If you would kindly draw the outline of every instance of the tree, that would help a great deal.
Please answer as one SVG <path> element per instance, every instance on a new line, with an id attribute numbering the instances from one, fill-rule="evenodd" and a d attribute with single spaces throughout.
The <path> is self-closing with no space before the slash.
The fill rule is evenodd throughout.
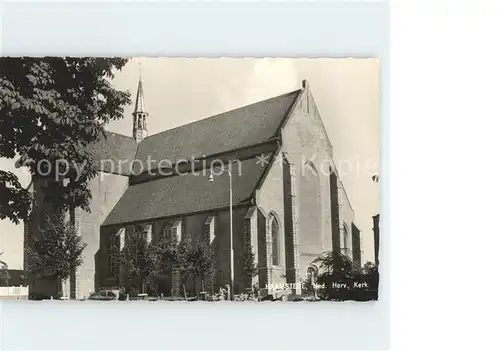
<path id="1" fill-rule="evenodd" d="M 252 282 L 252 278 L 258 275 L 259 271 L 258 266 L 255 259 L 255 255 L 251 247 L 249 248 L 251 249 L 245 251 L 243 254 L 243 275 L 249 279 Z"/>
<path id="2" fill-rule="evenodd" d="M 166 237 L 162 237 L 155 247 L 155 254 L 157 261 L 156 270 L 158 274 L 164 273 L 175 265 L 177 258 L 177 248 L 178 244 L 170 238 Z"/>
<path id="3" fill-rule="evenodd" d="M 320 256 L 313 261 L 313 263 L 319 263 L 320 268 L 322 268 L 325 272 L 333 274 L 339 274 L 347 276 L 353 272 L 354 266 L 352 259 L 348 256 L 334 251 L 329 251 Z"/>
<path id="4" fill-rule="evenodd" d="M 189 237 L 186 238 L 178 242 L 170 237 L 165 237 L 160 242 L 157 249 L 157 253 L 162 271 L 166 271 L 165 267 L 170 271 L 172 275 L 178 275 L 181 286 L 182 285 L 184 297 L 187 301 L 187 295 L 186 284 L 189 276 L 193 276 L 193 272 L 196 270 L 193 265 L 196 260 L 194 256 Z"/>
<path id="5" fill-rule="evenodd" d="M 83 252 L 86 246 L 81 237 L 73 226 L 64 220 L 64 215 L 57 212 L 45 216 L 45 220 L 38 235 L 31 237 L 31 244 L 27 248 L 27 270 L 36 276 L 57 280 L 57 294 L 59 294 L 61 287 L 61 281 L 68 278 L 83 262 Z"/>
<path id="6" fill-rule="evenodd" d="M 201 278 L 202 287 L 202 291 L 205 291 L 205 280 L 213 273 L 214 267 L 214 259 L 215 259 L 213 250 L 210 245 L 202 241 L 190 250 L 188 257 L 190 270 L 194 281 L 197 277 Z M 195 290 L 195 284 L 193 284 L 194 288 Z"/>
<path id="7" fill-rule="evenodd" d="M 362 269 L 364 274 L 370 274 L 377 270 L 377 267 L 373 262 L 369 261 L 364 264 Z"/>
<path id="8" fill-rule="evenodd" d="M 64 210 L 70 210 L 80 207 L 89 211 L 89 200 L 91 196 L 88 186 L 89 181 L 97 175 L 97 167 L 91 151 L 90 146 L 103 135 L 104 125 L 110 121 L 123 118 L 123 106 L 130 103 L 130 93 L 116 90 L 111 83 L 115 73 L 127 63 L 128 58 L 81 58 L 59 57 L 31 58 L 27 57 L 17 58 L 0 58 L 0 129 L 2 133 L 0 140 L 0 157 L 13 159 L 18 157 L 16 166 L 27 166 L 33 176 L 43 175 L 48 180 L 43 186 L 46 199 Z M 28 191 L 22 188 L 16 175 L 10 172 L 0 170 L 0 219 L 9 218 L 14 224 L 28 217 L 31 202 Z"/>
<path id="9" fill-rule="evenodd" d="M 307 276 L 306 279 L 302 279 L 301 281 L 302 287 L 302 295 L 309 296 L 314 296 L 315 292 L 315 286 L 316 282 L 314 281 L 312 276 Z"/>
<path id="10" fill-rule="evenodd" d="M 27 218 L 29 212 L 31 201 L 30 195 L 27 189 L 24 189 L 21 185 L 17 177 L 14 173 L 0 170 L 0 219 L 9 218 L 14 224 L 19 224 L 19 220 Z"/>
<path id="11" fill-rule="evenodd" d="M 184 239 L 178 244 L 176 250 L 174 263 L 173 268 L 180 277 L 180 281 L 183 287 L 184 296 L 187 301 L 186 283 L 190 273 L 193 271 L 192 262 L 190 255 L 190 243 L 189 239 Z"/>
<path id="12" fill-rule="evenodd" d="M 363 268 L 354 265 L 350 257 L 335 251 L 325 253 L 312 262 L 319 263 L 323 272 L 318 275 L 317 281 L 322 288 L 319 291 L 321 298 L 332 300 L 352 300 L 361 301 L 376 300 L 378 297 L 378 272 L 376 266 L 369 262 L 365 264 Z"/>
<path id="13" fill-rule="evenodd" d="M 139 281 L 139 289 L 141 293 L 146 293 L 146 284 L 148 277 L 156 275 L 158 272 L 158 248 L 147 239 L 147 234 L 142 226 L 137 226 L 130 232 L 123 250 L 116 252 L 117 258 L 117 262 L 124 267 L 128 278 L 133 284 Z"/>
<path id="14" fill-rule="evenodd" d="M 350 299 L 350 292 L 349 287 L 352 286 L 353 280 L 357 272 L 357 270 L 353 263 L 352 259 L 348 256 L 335 251 L 331 251 L 325 253 L 314 260 L 313 263 L 318 263 L 322 273 L 318 274 L 317 283 L 323 287 L 319 289 L 319 293 L 322 298 L 337 300 L 345 300 Z"/>
<path id="15" fill-rule="evenodd" d="M 367 283 L 367 288 L 365 292 L 366 299 L 373 300 L 377 300 L 378 298 L 379 275 L 378 268 L 373 262 L 369 261 L 364 264 L 361 275 L 360 273 L 359 280 L 362 280 Z"/>
<path id="16" fill-rule="evenodd" d="M 155 255 L 157 262 L 155 275 L 168 275 L 172 278 L 176 268 L 178 265 L 178 243 L 169 236 L 165 235 L 160 238 L 159 242 L 155 246 Z"/>
<path id="17" fill-rule="evenodd" d="M 10 277 L 8 270 L 8 266 L 7 263 L 1 260 L 0 261 L 0 285 L 4 285 L 8 286 L 9 281 Z M 4 253 L 2 252 L 0 255 L 1 255 Z"/>

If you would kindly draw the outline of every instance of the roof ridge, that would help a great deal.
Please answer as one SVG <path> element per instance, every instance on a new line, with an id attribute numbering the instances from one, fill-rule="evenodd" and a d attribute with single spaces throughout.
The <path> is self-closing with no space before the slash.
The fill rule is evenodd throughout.
<path id="1" fill-rule="evenodd" d="M 184 127 L 214 118 L 224 114 L 236 111 L 245 108 L 265 102 L 274 99 L 282 97 L 296 93 L 303 89 L 298 89 L 293 91 L 261 100 L 235 108 L 224 111 L 201 119 L 184 124 L 150 135 L 143 140 L 146 140 L 158 136 L 166 132 L 173 131 L 180 128 Z"/>
<path id="2" fill-rule="evenodd" d="M 136 140 L 131 136 L 130 136 L 123 134 L 107 130 L 104 130 L 104 133 L 107 134 L 115 134 L 115 135 L 131 139 Z"/>

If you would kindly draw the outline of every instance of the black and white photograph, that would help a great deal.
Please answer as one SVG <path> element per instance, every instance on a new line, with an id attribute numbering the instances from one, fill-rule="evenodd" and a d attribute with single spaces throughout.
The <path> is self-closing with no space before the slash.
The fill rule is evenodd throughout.
<path id="1" fill-rule="evenodd" d="M 379 228 L 379 118 L 380 102 L 379 61 L 374 58 L 299 59 L 285 58 L 236 59 L 232 58 L 58 57 L 1 57 L 0 68 L 0 300 L 51 300 L 58 304 L 163 303 L 167 304 L 234 303 L 330 303 L 346 301 L 377 303 L 379 292 L 379 258 L 380 233 Z"/>

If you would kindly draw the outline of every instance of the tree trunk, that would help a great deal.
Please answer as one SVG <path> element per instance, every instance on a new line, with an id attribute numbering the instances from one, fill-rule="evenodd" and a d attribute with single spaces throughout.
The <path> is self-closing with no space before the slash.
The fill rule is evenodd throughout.
<path id="1" fill-rule="evenodd" d="M 76 271 L 74 268 L 70 273 L 70 299 L 76 299 Z M 76 219 L 75 210 L 74 206 L 71 206 L 69 211 L 70 223 L 71 230 L 76 232 Z"/>
<path id="2" fill-rule="evenodd" d="M 62 295 L 62 279 L 59 277 L 57 277 L 56 280 L 56 296 L 54 296 L 54 298 L 59 299 Z"/>
<path id="3" fill-rule="evenodd" d="M 187 295 L 185 283 L 184 282 L 182 283 L 183 287 L 185 300 L 187 301 Z"/>
<path id="4" fill-rule="evenodd" d="M 203 276 L 201 279 L 201 286 L 202 292 L 205 292 L 205 280 Z"/>

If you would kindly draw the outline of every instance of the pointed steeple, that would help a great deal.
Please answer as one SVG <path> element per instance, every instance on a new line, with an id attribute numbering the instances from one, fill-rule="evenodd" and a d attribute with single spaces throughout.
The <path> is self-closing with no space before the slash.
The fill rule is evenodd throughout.
<path id="1" fill-rule="evenodd" d="M 142 79 L 142 73 L 139 79 L 138 86 L 135 105 L 134 112 L 132 113 L 133 117 L 133 136 L 137 143 L 140 143 L 148 135 L 147 128 L 147 120 L 148 114 L 145 109 L 144 98 L 144 93 Z"/>
<path id="2" fill-rule="evenodd" d="M 143 88 L 142 77 L 139 78 L 137 93 L 135 105 L 134 113 L 141 112 L 141 113 L 145 112 L 144 99 L 144 93 Z"/>

